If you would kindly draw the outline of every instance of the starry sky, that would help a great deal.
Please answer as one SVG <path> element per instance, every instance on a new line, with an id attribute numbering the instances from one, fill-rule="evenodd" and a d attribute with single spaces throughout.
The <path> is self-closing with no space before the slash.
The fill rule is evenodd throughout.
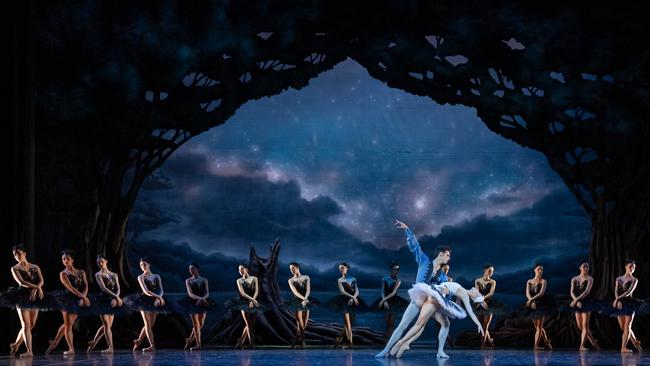
<path id="1" fill-rule="evenodd" d="M 429 98 L 414 96 L 374 79 L 358 64 L 348 59 L 312 81 L 306 88 L 246 103 L 226 123 L 197 136 L 180 148 L 144 185 L 129 224 L 132 241 L 156 241 L 186 245 L 200 253 L 247 259 L 250 244 L 264 248 L 278 236 L 282 243 L 281 259 L 287 262 L 295 260 L 326 271 L 340 261 L 350 262 L 353 268 L 371 274 L 385 274 L 391 261 L 401 262 L 403 276 L 416 273 L 403 233 L 392 226 L 395 218 L 405 221 L 419 237 L 426 252 L 441 244 L 452 246 L 452 273 L 470 278 L 480 276 L 484 262 L 495 263 L 498 272 L 514 272 L 530 267 L 540 258 L 553 262 L 565 257 L 586 255 L 590 233 L 589 220 L 542 154 L 495 135 L 479 120 L 474 109 L 463 106 L 439 105 Z"/>

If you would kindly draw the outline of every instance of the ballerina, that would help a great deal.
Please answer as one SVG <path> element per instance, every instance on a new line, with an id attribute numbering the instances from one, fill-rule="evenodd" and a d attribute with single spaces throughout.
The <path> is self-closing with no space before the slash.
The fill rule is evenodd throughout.
<path id="1" fill-rule="evenodd" d="M 552 349 L 551 343 L 544 329 L 544 323 L 546 316 L 550 314 L 553 307 L 553 302 L 549 295 L 546 294 L 547 285 L 547 281 L 542 278 L 543 268 L 541 264 L 534 265 L 534 278 L 530 279 L 526 282 L 526 287 L 525 292 L 527 299 L 525 306 L 528 317 L 532 319 L 535 330 L 534 344 L 533 349 L 540 350 L 545 348 L 538 345 L 541 339 L 544 343 L 546 348 L 550 350 Z"/>
<path id="2" fill-rule="evenodd" d="M 61 339 L 64 337 L 69 350 L 64 351 L 62 355 L 73 355 L 75 352 L 73 338 L 73 327 L 79 315 L 91 315 L 89 309 L 91 302 L 87 296 L 88 290 L 88 284 L 85 271 L 74 268 L 74 259 L 70 250 L 64 249 L 61 253 L 61 260 L 65 268 L 60 274 L 60 280 L 66 290 L 56 291 L 56 296 L 60 304 L 60 309 L 64 323 L 59 328 L 54 339 L 49 341 L 49 345 L 45 353 L 49 354 L 57 347 Z"/>
<path id="3" fill-rule="evenodd" d="M 371 308 L 380 310 L 384 312 L 384 316 L 386 323 L 386 335 L 388 339 L 392 335 L 394 324 L 396 314 L 404 310 L 408 306 L 409 301 L 398 295 L 397 292 L 401 284 L 401 281 L 398 276 L 400 268 L 397 263 L 393 262 L 390 266 L 390 275 L 382 278 L 381 297 L 374 302 L 371 306 Z"/>
<path id="4" fill-rule="evenodd" d="M 151 264 L 148 258 L 144 257 L 139 260 L 140 269 L 143 271 L 137 278 L 138 282 L 143 293 L 129 295 L 124 300 L 128 307 L 139 311 L 143 320 L 143 326 L 138 337 L 133 342 L 133 351 L 139 349 L 146 336 L 149 343 L 148 347 L 142 349 L 143 352 L 150 352 L 155 351 L 155 342 L 153 330 L 158 314 L 170 313 L 171 310 L 163 296 L 164 294 L 162 280 L 160 276 L 151 272 Z"/>
<path id="5" fill-rule="evenodd" d="M 106 341 L 108 347 L 100 352 L 102 353 L 114 353 L 112 326 L 115 315 L 123 315 L 128 312 L 120 295 L 121 289 L 118 275 L 108 269 L 108 260 L 102 255 L 98 255 L 96 259 L 99 271 L 95 273 L 95 279 L 101 291 L 88 296 L 93 304 L 93 309 L 100 317 L 102 324 L 98 329 L 93 339 L 88 344 L 87 353 L 92 352 L 103 336 Z"/>
<path id="6" fill-rule="evenodd" d="M 259 292 L 259 282 L 256 276 L 250 275 L 248 266 L 240 263 L 238 270 L 241 277 L 237 279 L 236 283 L 240 297 L 236 299 L 230 304 L 226 306 L 232 310 L 239 310 L 241 314 L 245 324 L 240 337 L 235 348 L 244 348 L 244 342 L 248 339 L 250 347 L 254 347 L 254 327 L 257 319 L 257 315 L 265 310 L 257 299 Z"/>
<path id="7" fill-rule="evenodd" d="M 9 356 L 13 358 L 24 341 L 26 352 L 19 355 L 22 358 L 33 357 L 32 340 L 32 330 L 36 323 L 39 314 L 39 310 L 50 310 L 56 308 L 54 300 L 50 295 L 46 295 L 43 291 L 44 280 L 39 266 L 28 261 L 27 257 L 27 253 L 24 247 L 20 245 L 16 245 L 12 247 L 12 254 L 17 264 L 11 267 L 10 272 L 19 287 L 11 288 L 0 296 L 0 306 L 8 308 L 15 308 L 18 314 L 21 323 L 21 327 L 16 338 L 15 342 L 10 344 L 10 351 Z"/>
<path id="8" fill-rule="evenodd" d="M 431 286 L 424 283 L 417 283 L 408 291 L 410 299 L 418 304 L 422 304 L 420 313 L 416 322 L 411 328 L 392 348 L 390 353 L 399 359 L 405 351 L 410 349 L 410 344 L 419 338 L 423 332 L 428 321 L 433 316 L 443 317 L 454 319 L 462 319 L 469 315 L 472 320 L 477 326 L 479 333 L 483 336 L 484 332 L 481 324 L 474 314 L 470 300 L 475 303 L 481 303 L 485 300 L 482 294 L 475 288 L 467 290 L 455 282 L 444 282 L 439 285 L 435 285 Z M 453 302 L 448 298 L 451 296 L 457 296 L 457 302 L 464 304 L 464 309 L 457 303 Z M 440 358 L 445 358 L 449 357 L 443 352 Z"/>
<path id="9" fill-rule="evenodd" d="M 588 340 L 596 350 L 600 349 L 597 341 L 591 333 L 589 324 L 590 320 L 591 312 L 596 309 L 596 302 L 591 298 L 590 294 L 593 284 L 593 278 L 589 274 L 589 263 L 583 260 L 579 265 L 580 274 L 572 278 L 570 285 L 570 295 L 572 299 L 569 305 L 569 311 L 575 313 L 576 324 L 581 333 L 579 351 L 585 351 L 589 349 L 585 347 L 585 341 Z"/>
<path id="10" fill-rule="evenodd" d="M 311 291 L 310 276 L 300 274 L 300 264 L 293 262 L 288 266 L 293 276 L 288 281 L 289 287 L 294 297 L 286 304 L 285 308 L 288 310 L 292 310 L 295 312 L 296 324 L 296 335 L 294 340 L 293 348 L 300 342 L 301 348 L 305 348 L 305 334 L 310 314 L 310 310 L 312 303 L 309 298 Z"/>
<path id="11" fill-rule="evenodd" d="M 178 306 L 181 312 L 189 315 L 192 322 L 192 330 L 190 336 L 184 340 L 186 341 L 184 348 L 193 351 L 201 349 L 202 345 L 201 340 L 201 331 L 205 321 L 209 308 L 213 306 L 214 302 L 210 297 L 208 281 L 206 278 L 200 276 L 200 266 L 193 262 L 189 266 L 190 277 L 186 279 L 185 283 L 187 296 L 178 302 Z M 194 346 L 190 347 L 191 342 L 194 342 Z"/>
<path id="12" fill-rule="evenodd" d="M 403 221 L 395 220 L 395 226 L 399 229 L 403 229 L 405 233 L 409 250 L 414 254 L 414 258 L 418 266 L 415 283 L 429 282 L 427 283 L 437 284 L 441 283 L 440 278 L 440 266 L 448 262 L 451 256 L 451 251 L 449 247 L 441 246 L 436 247 L 435 252 L 435 256 L 433 260 L 423 252 L 417 239 L 409 227 Z M 375 357 L 387 357 L 395 343 L 400 339 L 403 333 L 410 324 L 414 320 L 419 316 L 421 304 L 411 301 L 402 315 L 400 322 L 382 351 L 375 355 Z M 444 315 L 440 314 L 435 317 L 440 324 L 440 330 L 438 334 L 438 358 L 444 358 L 448 357 L 444 352 L 444 346 L 449 330 L 449 321 Z"/>
<path id="13" fill-rule="evenodd" d="M 339 295 L 331 299 L 328 303 L 328 307 L 332 309 L 343 313 L 344 324 L 344 328 L 340 335 L 336 338 L 337 345 L 342 341 L 343 335 L 347 338 L 349 346 L 353 346 L 353 342 L 352 325 L 354 321 L 355 315 L 358 308 L 367 309 L 364 301 L 359 296 L 359 291 L 356 278 L 348 275 L 350 266 L 343 261 L 338 267 L 341 276 L 337 281 L 339 291 Z"/>
<path id="14" fill-rule="evenodd" d="M 629 353 L 633 351 L 626 346 L 630 341 L 636 349 L 640 352 L 642 351 L 641 342 L 637 340 L 632 330 L 632 326 L 636 312 L 641 304 L 641 301 L 632 296 L 638 284 L 638 280 L 633 274 L 636 268 L 636 262 L 628 259 L 625 263 L 625 274 L 617 278 L 615 282 L 615 298 L 612 304 L 613 310 L 610 315 L 616 316 L 620 327 L 622 331 L 621 353 Z"/>
<path id="15" fill-rule="evenodd" d="M 499 313 L 504 307 L 504 305 L 494 299 L 494 295 L 497 283 L 492 277 L 494 273 L 494 266 L 491 264 L 486 264 L 483 269 L 483 276 L 479 278 L 475 279 L 475 287 L 484 297 L 484 301 L 480 303 L 475 304 L 474 310 L 478 317 L 481 321 L 483 326 L 484 332 L 481 342 L 481 348 L 494 348 L 493 340 L 490 336 L 489 327 L 494 315 Z"/>

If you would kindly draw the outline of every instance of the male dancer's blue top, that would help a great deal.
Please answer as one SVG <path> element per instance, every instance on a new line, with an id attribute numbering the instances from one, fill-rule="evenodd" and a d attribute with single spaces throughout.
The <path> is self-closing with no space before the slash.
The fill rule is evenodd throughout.
<path id="1" fill-rule="evenodd" d="M 442 272 L 439 270 L 434 273 L 433 268 L 433 261 L 423 252 L 417 239 L 408 226 L 405 230 L 406 237 L 409 250 L 414 253 L 415 259 L 418 265 L 418 268 L 415 283 L 426 283 L 430 285 L 439 285 L 442 281 L 440 275 Z"/>

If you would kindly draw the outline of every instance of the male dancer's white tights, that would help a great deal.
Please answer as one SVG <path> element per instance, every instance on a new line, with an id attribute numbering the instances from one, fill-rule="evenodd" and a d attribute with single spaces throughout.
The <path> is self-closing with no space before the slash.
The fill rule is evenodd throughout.
<path id="1" fill-rule="evenodd" d="M 415 302 L 411 301 L 403 314 L 399 324 L 394 330 L 392 335 L 383 350 L 374 357 L 384 357 L 388 356 L 391 349 L 394 345 L 400 339 L 407 328 L 414 320 L 418 318 L 420 311 L 420 307 Z M 441 316 L 441 317 L 436 316 L 436 320 L 438 320 L 441 326 L 438 336 L 438 355 L 443 357 L 446 356 L 444 352 L 444 347 L 449 331 L 449 322 Z"/>

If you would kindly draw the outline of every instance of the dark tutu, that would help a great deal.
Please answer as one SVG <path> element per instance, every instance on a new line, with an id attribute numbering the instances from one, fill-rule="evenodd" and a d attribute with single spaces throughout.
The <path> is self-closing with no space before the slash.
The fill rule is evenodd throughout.
<path id="1" fill-rule="evenodd" d="M 607 307 L 604 302 L 593 300 L 595 299 L 587 298 L 585 299 L 579 300 L 581 307 L 576 306 L 570 307 L 570 301 L 563 303 L 560 307 L 560 312 L 573 313 L 600 312 Z"/>
<path id="2" fill-rule="evenodd" d="M 165 306 L 155 306 L 154 303 L 156 298 L 139 293 L 140 294 L 133 294 L 128 296 L 123 299 L 125 306 L 131 311 L 141 311 L 157 313 L 165 314 L 173 312 L 172 307 L 167 299 L 165 299 Z"/>
<path id="3" fill-rule="evenodd" d="M 473 303 L 473 309 L 476 315 L 480 316 L 493 315 L 493 316 L 502 314 L 506 312 L 507 305 L 498 301 L 492 297 L 485 301 L 489 307 L 486 309 L 482 307 L 481 303 Z"/>
<path id="4" fill-rule="evenodd" d="M 186 296 L 179 300 L 174 304 L 177 312 L 183 314 L 199 314 L 206 313 L 216 306 L 216 302 L 211 298 L 206 298 L 207 304 L 201 305 L 197 305 L 197 300 L 193 299 L 188 296 Z"/>
<path id="5" fill-rule="evenodd" d="M 249 306 L 250 300 L 244 299 L 239 297 L 228 300 L 224 303 L 225 307 L 232 312 L 236 312 L 243 311 L 247 313 L 253 313 L 260 314 L 270 309 L 269 305 L 259 302 L 260 306 L 251 308 Z"/>
<path id="6" fill-rule="evenodd" d="M 291 299 L 286 301 L 282 304 L 282 308 L 288 311 L 295 312 L 300 310 L 304 311 L 309 310 L 321 304 L 319 300 L 313 298 L 309 298 L 309 303 L 305 306 L 302 305 L 302 300 L 296 297 L 292 297 Z"/>
<path id="7" fill-rule="evenodd" d="M 94 314 L 99 315 L 116 315 L 121 316 L 130 314 L 133 310 L 129 308 L 125 301 L 122 306 L 116 307 L 111 306 L 111 304 L 113 297 L 103 292 L 98 293 L 93 293 L 88 296 L 91 302 L 91 310 Z"/>
<path id="8" fill-rule="evenodd" d="M 539 298 L 534 301 L 536 305 L 535 309 L 525 307 L 525 303 L 522 305 L 521 314 L 523 317 L 531 319 L 538 319 L 543 317 L 547 317 L 553 315 L 557 313 L 557 308 L 555 298 L 549 294 L 545 294 Z"/>
<path id="9" fill-rule="evenodd" d="M 389 309 L 387 310 L 383 308 L 379 308 L 379 304 L 381 300 L 381 298 L 376 299 L 370 306 L 369 310 L 376 311 L 386 312 L 397 313 L 403 312 L 410 303 L 410 300 L 404 298 L 396 294 L 392 297 L 386 301 L 389 305 Z"/>
<path id="10" fill-rule="evenodd" d="M 43 300 L 37 299 L 31 302 L 29 299 L 32 289 L 24 287 L 13 287 L 0 294 L 0 307 L 16 309 L 15 308 L 27 309 L 50 310 L 55 310 L 60 308 L 57 300 L 51 293 L 45 292 Z"/>
<path id="11" fill-rule="evenodd" d="M 92 305 L 92 299 L 91 301 L 91 305 L 87 307 L 85 306 L 80 306 L 79 302 L 81 299 L 67 290 L 59 290 L 51 292 L 51 294 L 57 301 L 58 306 L 58 310 L 64 311 L 68 313 L 76 314 L 79 316 L 89 316 L 96 315 L 93 310 Z"/>
<path id="12" fill-rule="evenodd" d="M 326 307 L 334 311 L 345 313 L 352 313 L 366 311 L 369 309 L 363 298 L 357 297 L 359 304 L 357 305 L 350 305 L 349 303 L 350 297 L 340 294 L 329 300 L 326 304 Z"/>
<path id="13" fill-rule="evenodd" d="M 630 296 L 622 299 L 619 301 L 623 304 L 621 309 L 614 308 L 612 305 L 613 301 L 609 303 L 607 307 L 601 312 L 601 314 L 614 317 L 619 316 L 627 315 L 631 315 L 636 313 L 643 309 L 647 309 L 647 307 L 642 300 Z"/>

